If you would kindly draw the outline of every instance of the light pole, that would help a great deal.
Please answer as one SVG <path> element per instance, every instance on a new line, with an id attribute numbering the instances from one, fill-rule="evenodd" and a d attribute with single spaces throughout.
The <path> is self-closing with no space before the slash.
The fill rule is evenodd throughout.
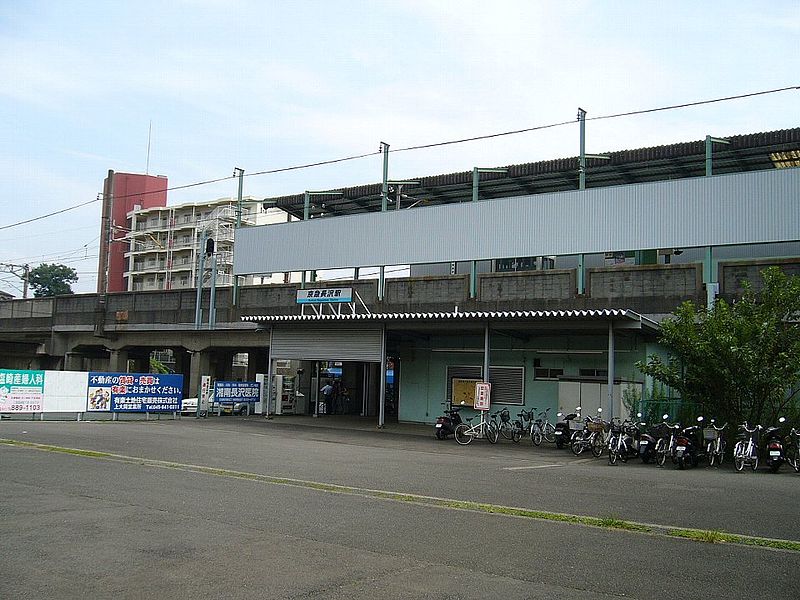
<path id="1" fill-rule="evenodd" d="M 241 226 L 242 209 L 243 189 L 243 185 L 244 169 L 238 167 L 234 167 L 233 176 L 239 178 L 238 187 L 238 194 L 236 216 L 236 229 L 238 230 Z M 238 303 L 239 281 L 239 275 L 234 275 L 232 299 L 232 305 L 235 307 Z M 234 237 L 234 250 L 236 246 L 236 240 Z"/>
<path id="2" fill-rule="evenodd" d="M 587 111 L 579 107 L 577 118 L 580 124 L 579 141 L 579 189 L 584 191 L 586 184 L 586 159 L 591 158 L 603 160 L 610 160 L 610 156 L 602 155 L 586 154 L 585 149 L 585 124 Z M 581 295 L 585 293 L 585 254 L 579 254 L 578 258 L 577 281 L 577 293 Z"/>

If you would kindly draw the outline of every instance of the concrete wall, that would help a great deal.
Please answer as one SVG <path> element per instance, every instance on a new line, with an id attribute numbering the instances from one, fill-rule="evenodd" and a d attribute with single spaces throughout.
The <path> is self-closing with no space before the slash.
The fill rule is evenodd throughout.
<path id="1" fill-rule="evenodd" d="M 536 408 L 540 411 L 551 408 L 552 420 L 559 410 L 572 410 L 575 406 L 559 407 L 559 389 L 557 380 L 540 380 L 535 378 L 535 360 L 541 361 L 541 366 L 548 368 L 563 368 L 565 377 L 578 378 L 581 369 L 607 369 L 607 337 L 603 334 L 580 336 L 533 336 L 525 342 L 496 334 L 492 339 L 491 366 L 522 366 L 525 370 L 525 405 L 493 405 L 492 412 L 507 407 L 513 419 L 521 409 Z M 442 403 L 446 401 L 447 366 L 481 366 L 483 362 L 482 338 L 465 336 L 449 336 L 445 338 L 433 338 L 423 347 L 419 345 L 400 347 L 399 354 L 401 364 L 399 386 L 399 417 L 401 421 L 433 423 L 442 410 Z M 615 371 L 617 379 L 644 382 L 644 377 L 635 367 L 636 361 L 645 359 L 648 346 L 635 336 L 618 336 L 616 340 Z M 441 350 L 458 347 L 475 348 L 476 352 L 446 352 Z M 570 353 L 570 349 L 580 348 L 582 353 Z M 466 417 L 474 413 L 470 409 L 464 409 Z"/>
<path id="2" fill-rule="evenodd" d="M 786 274 L 800 276 L 800 258 L 787 258 L 785 259 L 775 259 L 752 261 L 740 261 L 720 262 L 719 267 L 719 276 L 722 296 L 729 301 L 741 296 L 744 292 L 743 281 L 751 282 L 754 290 L 759 291 L 762 287 L 761 271 L 770 266 L 778 265 Z"/>

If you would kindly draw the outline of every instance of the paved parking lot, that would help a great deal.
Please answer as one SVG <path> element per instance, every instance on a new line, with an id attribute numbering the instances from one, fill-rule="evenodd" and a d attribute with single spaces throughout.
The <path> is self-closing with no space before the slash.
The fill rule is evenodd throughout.
<path id="1" fill-rule="evenodd" d="M 792 598 L 800 595 L 800 553 L 730 544 L 709 544 L 655 535 L 510 516 L 463 508 L 468 502 L 650 523 L 671 527 L 693 527 L 800 541 L 800 525 L 795 517 L 800 474 L 736 473 L 731 469 L 679 471 L 635 464 L 612 466 L 545 447 L 440 442 L 419 431 L 352 430 L 255 419 L 222 418 L 155 422 L 93 423 L 2 421 L 0 436 L 17 444 L 1 444 L 0 598 L 71 598 L 75 597 L 326 598 L 485 598 L 499 594 L 511 598 L 649 598 L 691 590 L 694 597 L 745 597 L 773 593 Z M 417 497 L 447 499 L 435 506 Z M 96 452 L 63 453 L 64 448 Z"/>

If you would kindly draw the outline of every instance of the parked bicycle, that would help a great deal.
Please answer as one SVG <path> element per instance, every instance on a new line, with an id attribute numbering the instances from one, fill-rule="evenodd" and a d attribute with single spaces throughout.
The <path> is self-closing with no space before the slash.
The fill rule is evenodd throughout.
<path id="1" fill-rule="evenodd" d="M 572 451 L 576 456 L 581 454 L 585 449 L 590 449 L 594 457 L 598 457 L 602 455 L 605 444 L 605 438 L 604 433 L 608 424 L 602 420 L 599 415 L 603 409 L 598 408 L 598 417 L 586 417 L 583 430 L 575 432 L 571 439 L 570 447 Z"/>
<path id="2" fill-rule="evenodd" d="M 523 409 L 516 416 L 520 417 L 512 422 L 512 436 L 511 438 L 513 442 L 518 443 L 521 439 L 523 435 L 527 435 L 531 430 L 532 423 L 534 419 L 534 415 L 533 410 L 527 411 Z"/>
<path id="3" fill-rule="evenodd" d="M 493 427 L 497 427 L 499 434 L 503 436 L 506 439 L 513 440 L 513 425 L 511 421 L 509 410 L 506 407 L 501 410 L 491 414 L 492 421 L 491 423 Z M 499 416 L 499 422 L 497 419 Z"/>
<path id="4" fill-rule="evenodd" d="M 549 420 L 549 414 L 551 409 L 547 408 L 546 410 L 539 413 L 536 419 L 532 423 L 530 432 L 531 440 L 534 445 L 539 446 L 543 440 L 549 443 L 555 443 L 556 439 L 556 431 L 555 427 Z M 533 411 L 538 410 L 535 407 Z"/>
<path id="5" fill-rule="evenodd" d="M 496 426 L 494 426 L 487 420 L 485 412 L 481 412 L 479 422 L 473 425 L 472 422 L 477 416 L 467 418 L 465 423 L 462 423 L 457 426 L 454 433 L 455 440 L 462 445 L 468 445 L 475 438 L 487 439 L 491 444 L 496 444 L 499 438 L 499 432 Z"/>
<path id="6" fill-rule="evenodd" d="M 759 462 L 758 439 L 762 426 L 757 424 L 752 430 L 748 426 L 748 422 L 739 426 L 739 430 L 742 431 L 739 441 L 735 444 L 733 453 L 734 457 L 734 464 L 737 471 L 743 471 L 745 467 L 749 465 L 755 472 L 758 468 Z"/>
<path id="7" fill-rule="evenodd" d="M 790 464 L 796 472 L 800 472 L 800 430 L 792 428 L 786 439 L 786 459 L 788 464 Z"/>
<path id="8" fill-rule="evenodd" d="M 656 444 L 656 463 L 660 466 L 664 466 L 667 456 L 669 456 L 674 459 L 676 444 L 676 435 L 681 431 L 681 425 L 677 423 L 671 425 L 666 421 L 670 418 L 668 414 L 664 414 L 662 418 L 663 420 L 661 427 L 662 432 Z"/>
<path id="9" fill-rule="evenodd" d="M 638 456 L 638 450 L 636 443 L 636 439 L 638 435 L 638 429 L 634 423 L 629 420 L 621 421 L 619 417 L 613 417 L 610 423 L 610 433 L 607 444 L 609 456 L 609 464 L 614 465 L 619 459 L 623 462 L 627 462 L 628 458 Z"/>
<path id="10" fill-rule="evenodd" d="M 727 423 L 720 427 L 716 426 L 715 419 L 710 419 L 709 426 L 703 429 L 704 438 L 707 442 L 706 453 L 709 466 L 718 466 L 723 463 L 726 446 L 726 441 L 722 435 L 722 431 L 727 427 Z"/>

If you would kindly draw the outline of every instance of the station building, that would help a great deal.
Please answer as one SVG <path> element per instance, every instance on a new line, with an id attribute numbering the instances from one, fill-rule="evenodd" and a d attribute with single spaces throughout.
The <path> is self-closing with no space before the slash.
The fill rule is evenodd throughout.
<path id="1" fill-rule="evenodd" d="M 432 423 L 445 403 L 462 401 L 463 381 L 488 380 L 492 385 L 493 410 L 508 407 L 513 419 L 520 408 L 568 412 L 580 404 L 588 412 L 602 406 L 606 415 L 625 416 L 632 398 L 647 396 L 653 385 L 636 369 L 636 362 L 662 350 L 658 345 L 659 321 L 685 300 L 711 305 L 717 297 L 736 298 L 744 278 L 758 284 L 758 271 L 773 263 L 794 274 L 800 271 L 800 128 L 595 155 L 473 170 L 401 181 L 385 180 L 378 184 L 268 199 L 265 203 L 296 217 L 297 221 L 236 230 L 235 276 L 282 272 L 302 273 L 297 305 L 289 311 L 254 305 L 243 308 L 242 321 L 256 324 L 270 341 L 269 377 L 274 396 L 270 410 L 280 412 L 287 397 L 275 380 L 278 363 L 299 365 L 286 408 L 301 413 L 319 412 L 318 387 L 332 378 L 354 393 L 338 411 L 375 416 L 380 427 L 388 419 Z M 352 294 L 345 303 L 307 303 L 310 289 Z M 378 266 L 377 298 L 365 298 L 362 270 Z M 352 269 L 351 281 L 319 281 L 316 270 Z M 387 266 L 409 265 L 411 277 L 389 282 L 384 276 Z"/>

